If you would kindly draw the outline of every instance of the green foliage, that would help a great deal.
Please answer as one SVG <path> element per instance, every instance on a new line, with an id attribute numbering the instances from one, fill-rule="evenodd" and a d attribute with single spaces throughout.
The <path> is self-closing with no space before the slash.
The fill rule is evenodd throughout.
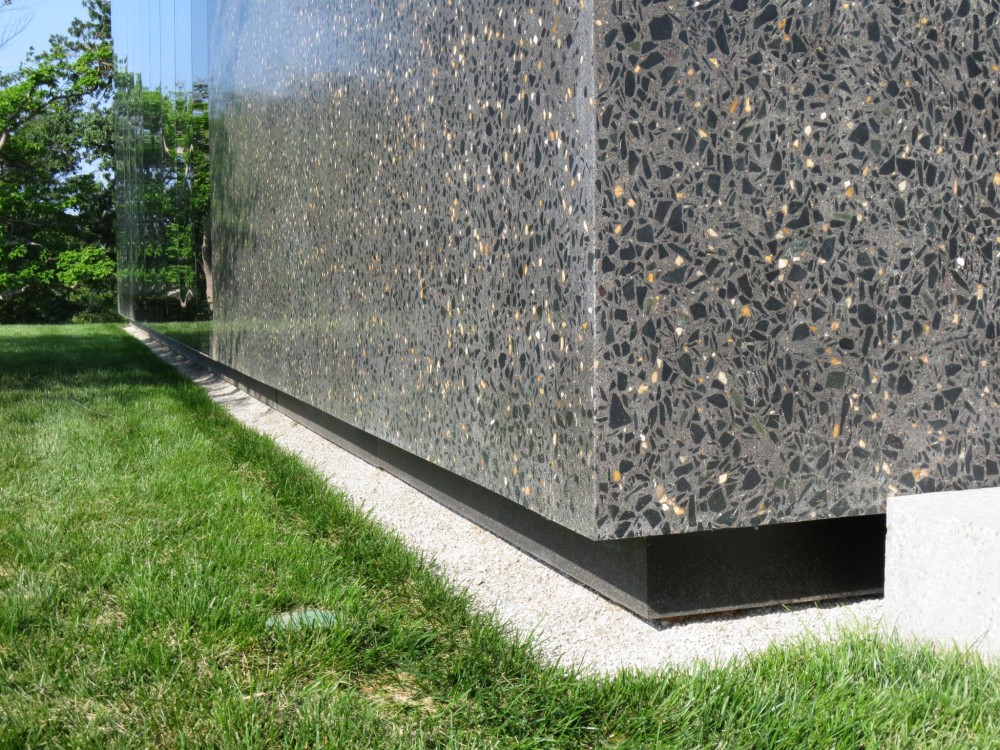
<path id="1" fill-rule="evenodd" d="M 209 223 L 210 207 L 208 89 L 204 82 L 195 82 L 191 88 L 168 91 L 144 88 L 140 78 L 120 70 L 116 83 L 117 139 L 119 146 L 117 166 L 118 186 L 120 270 L 123 283 L 123 310 L 132 318 L 149 321 L 189 320 L 210 317 L 212 302 L 212 271 Z"/>
<path id="2" fill-rule="evenodd" d="M 108 319 L 114 316 L 114 266 L 113 205 L 108 175 L 111 162 L 112 136 L 110 97 L 115 63 L 111 47 L 109 0 L 87 0 L 88 19 L 75 19 L 67 35 L 51 37 L 48 51 L 30 54 L 18 71 L 0 76 L 0 323 L 27 321 L 61 322 L 80 315 L 88 319 Z"/>
<path id="3" fill-rule="evenodd" d="M 78 249 L 68 250 L 60 255 L 56 262 L 57 270 L 56 276 L 61 283 L 68 287 L 74 288 L 82 283 L 90 283 L 102 281 L 115 274 L 116 268 L 115 260 L 108 254 L 108 248 L 98 245 L 93 245 Z"/>

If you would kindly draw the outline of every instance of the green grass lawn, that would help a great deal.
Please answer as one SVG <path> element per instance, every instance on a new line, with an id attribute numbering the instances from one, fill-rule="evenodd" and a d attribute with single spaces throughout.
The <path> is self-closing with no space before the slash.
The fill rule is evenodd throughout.
<path id="1" fill-rule="evenodd" d="M 508 638 L 388 533 L 370 523 L 305 465 L 231 419 L 202 392 L 113 325 L 66 327 L 0 327 L 0 748 L 465 748 L 853 748 L 1000 747 L 1000 673 L 960 654 L 936 655 L 857 633 L 833 645 L 809 642 L 764 653 L 736 666 L 597 679 L 544 664 L 528 645 Z M 268 626 L 269 616 L 302 608 L 330 609 L 338 619 L 332 627 L 280 631 Z"/>

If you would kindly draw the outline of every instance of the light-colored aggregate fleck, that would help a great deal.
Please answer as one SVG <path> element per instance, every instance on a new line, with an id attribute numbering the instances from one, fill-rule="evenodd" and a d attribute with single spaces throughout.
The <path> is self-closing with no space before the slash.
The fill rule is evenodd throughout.
<path id="1" fill-rule="evenodd" d="M 126 330 L 203 387 L 239 421 L 273 438 L 277 444 L 303 458 L 376 520 L 395 531 L 411 547 L 435 562 L 440 571 L 456 584 L 467 589 L 479 608 L 493 611 L 517 633 L 532 636 L 544 655 L 598 673 L 612 673 L 622 669 L 648 670 L 666 666 L 689 666 L 701 660 L 718 663 L 801 637 L 830 638 L 846 627 L 875 627 L 883 614 L 881 598 L 751 610 L 731 615 L 696 618 L 674 624 L 648 623 L 451 511 L 399 479 L 371 465 L 301 425 L 218 376 L 185 359 L 132 325 Z"/>

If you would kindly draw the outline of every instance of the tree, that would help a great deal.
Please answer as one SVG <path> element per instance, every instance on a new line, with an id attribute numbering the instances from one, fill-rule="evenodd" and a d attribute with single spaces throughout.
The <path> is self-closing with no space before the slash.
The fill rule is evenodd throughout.
<path id="1" fill-rule="evenodd" d="M 10 41 L 24 30 L 31 18 L 31 15 L 25 11 L 18 13 L 14 7 L 14 0 L 3 0 L 0 4 L 0 49 L 7 45 Z"/>
<path id="2" fill-rule="evenodd" d="M 77 315 L 105 317 L 113 312 L 115 260 L 113 254 L 113 202 L 108 178 L 112 154 L 112 128 L 110 100 L 114 69 L 110 32 L 109 0 L 86 0 L 87 18 L 75 20 L 65 35 L 51 37 L 49 50 L 31 54 L 18 71 L 0 77 L 0 322 L 65 320 Z"/>

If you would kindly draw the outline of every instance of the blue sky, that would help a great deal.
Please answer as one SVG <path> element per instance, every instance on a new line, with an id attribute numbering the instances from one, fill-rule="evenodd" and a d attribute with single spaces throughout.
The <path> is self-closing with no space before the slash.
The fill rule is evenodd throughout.
<path id="1" fill-rule="evenodd" d="M 81 0 L 16 0 L 10 8 L 0 9 L 0 30 L 11 22 L 16 22 L 22 19 L 28 23 L 25 29 L 0 50 L 0 72 L 5 73 L 13 71 L 23 60 L 29 48 L 33 46 L 37 50 L 46 49 L 50 35 L 65 33 L 74 18 L 84 16 L 84 11 Z"/>

